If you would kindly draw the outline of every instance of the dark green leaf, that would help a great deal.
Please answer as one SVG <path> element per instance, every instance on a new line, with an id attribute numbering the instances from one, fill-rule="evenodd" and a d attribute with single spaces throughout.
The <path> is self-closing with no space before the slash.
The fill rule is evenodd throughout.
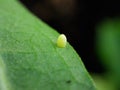
<path id="1" fill-rule="evenodd" d="M 119 66 L 120 62 L 120 20 L 118 19 L 112 19 L 114 20 L 109 20 L 103 23 L 99 26 L 99 29 L 97 33 L 97 46 L 99 53 L 100 56 L 103 63 L 106 67 L 107 68 L 109 73 L 109 78 L 110 76 L 113 80 L 114 81 L 115 81 L 117 86 L 117 83 L 119 88 L 118 90 L 120 89 L 120 64 Z"/>

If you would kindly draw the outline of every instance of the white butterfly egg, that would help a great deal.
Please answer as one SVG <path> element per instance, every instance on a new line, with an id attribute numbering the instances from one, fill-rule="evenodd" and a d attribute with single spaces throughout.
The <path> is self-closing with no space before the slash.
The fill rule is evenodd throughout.
<path id="1" fill-rule="evenodd" d="M 67 39 L 65 35 L 63 34 L 62 34 L 58 37 L 57 42 L 57 46 L 61 48 L 64 48 L 65 47 L 67 43 Z"/>

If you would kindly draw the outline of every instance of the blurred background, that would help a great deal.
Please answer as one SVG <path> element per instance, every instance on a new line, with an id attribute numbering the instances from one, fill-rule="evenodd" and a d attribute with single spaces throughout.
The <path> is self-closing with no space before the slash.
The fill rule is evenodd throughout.
<path id="1" fill-rule="evenodd" d="M 30 11 L 45 22 L 47 23 L 52 27 L 56 29 L 59 33 L 64 33 L 67 37 L 68 41 L 74 48 L 81 57 L 88 71 L 92 76 L 95 82 L 98 89 L 99 90 L 120 90 L 120 4 L 118 0 L 106 1 L 108 0 L 92 0 L 88 1 L 84 0 L 20 0 Z"/>

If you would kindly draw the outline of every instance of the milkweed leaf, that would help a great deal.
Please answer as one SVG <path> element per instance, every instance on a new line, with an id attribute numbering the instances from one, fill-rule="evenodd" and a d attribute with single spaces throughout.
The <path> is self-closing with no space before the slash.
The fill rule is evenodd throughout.
<path id="1" fill-rule="evenodd" d="M 64 48 L 58 48 L 56 44 L 56 40 L 59 35 L 56 31 L 44 23 L 44 22 L 33 15 L 28 11 L 16 0 L 0 0 L 0 90 L 95 90 L 95 89 L 94 85 L 83 64 L 80 58 L 69 44 Z"/>

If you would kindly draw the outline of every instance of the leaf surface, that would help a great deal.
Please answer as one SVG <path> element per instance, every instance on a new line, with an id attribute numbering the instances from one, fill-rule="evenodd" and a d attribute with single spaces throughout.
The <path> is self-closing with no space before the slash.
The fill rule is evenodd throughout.
<path id="1" fill-rule="evenodd" d="M 0 0 L 0 90 L 95 90 L 95 89 L 94 85 L 83 64 L 80 58 L 71 46 L 70 46 L 68 42 L 66 48 L 61 48 L 57 47 L 56 42 L 57 38 L 59 35 L 56 31 L 47 25 L 42 21 L 38 19 L 33 15 L 28 12 L 17 0 Z"/>

